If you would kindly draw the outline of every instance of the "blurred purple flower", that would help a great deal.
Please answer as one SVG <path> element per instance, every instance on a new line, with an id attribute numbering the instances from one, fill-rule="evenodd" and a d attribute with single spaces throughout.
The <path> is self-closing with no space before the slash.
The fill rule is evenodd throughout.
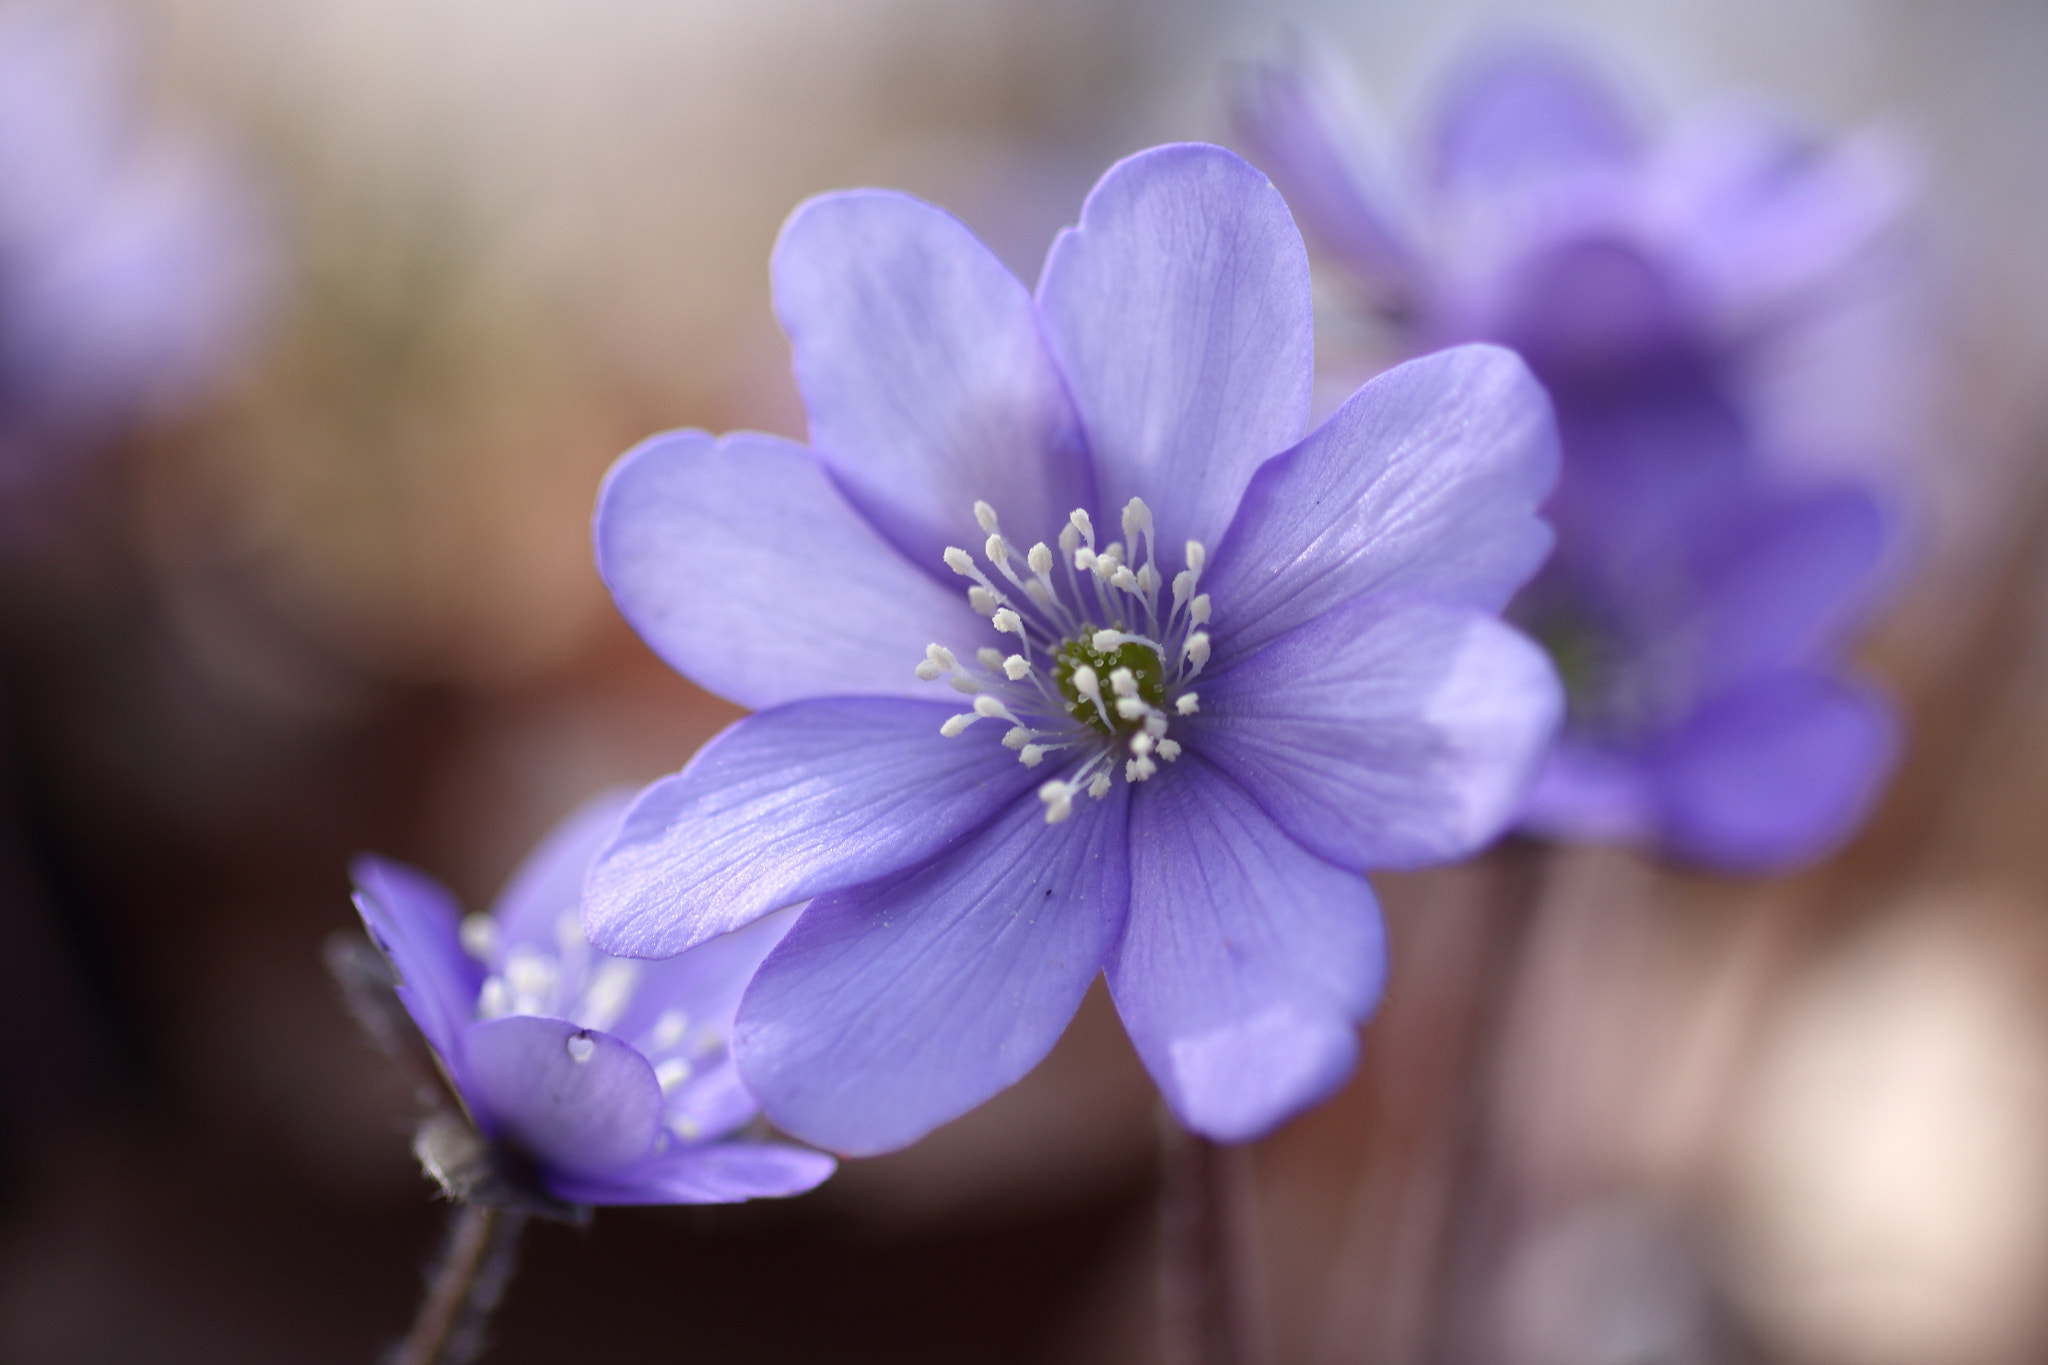
<path id="1" fill-rule="evenodd" d="M 0 8 L 0 482 L 32 481 L 51 460 L 156 406 L 178 402 L 214 380 L 245 348 L 274 273 L 273 244 L 251 188 L 209 143 L 146 132 L 131 97 L 129 35 L 112 14 L 85 8 L 25 3 Z"/>
<path id="2" fill-rule="evenodd" d="M 1099 972 L 1170 1106 L 1194 1130 L 1230 1141 L 1258 1135 L 1342 1082 L 1384 978 L 1383 930 L 1363 870 L 1457 859 L 1492 839 L 1514 811 L 1562 706 L 1544 655 L 1495 614 L 1547 554 L 1551 536 L 1534 512 L 1554 479 L 1554 437 L 1545 399 L 1520 362 L 1498 347 L 1461 347 L 1382 375 L 1305 438 L 1313 363 L 1307 255 L 1284 205 L 1266 178 L 1221 148 L 1179 144 L 1134 155 L 1109 171 L 1051 250 L 1036 298 L 953 218 L 910 197 L 873 190 L 824 195 L 793 214 L 774 254 L 774 292 L 810 417 L 810 447 L 756 434 L 667 433 L 623 457 L 603 489 L 595 527 L 601 569 L 628 621 L 681 673 L 759 711 L 637 801 L 586 888 L 585 927 L 608 950 L 658 958 L 815 896 L 746 992 L 734 1041 L 743 1074 L 779 1126 L 826 1147 L 862 1154 L 901 1146 L 1016 1081 L 1047 1053 Z"/>
<path id="3" fill-rule="evenodd" d="M 789 916 L 776 916 L 663 963 L 626 962 L 591 950 L 576 920 L 581 883 L 592 858 L 614 830 L 630 797 L 617 792 L 589 803 L 550 834 L 517 871 L 490 914 L 463 918 L 448 891 L 416 871 L 371 856 L 358 860 L 356 904 L 375 942 L 402 978 L 397 992 L 480 1134 L 523 1164 L 551 1198 L 573 1205 L 727 1202 L 808 1191 L 833 1172 L 831 1157 L 785 1144 L 725 1139 L 758 1113 L 729 1056 L 728 1040 L 740 994 L 759 963 L 789 927 Z"/>
<path id="4" fill-rule="evenodd" d="M 1770 445 L 1749 386 L 1777 339 L 1865 287 L 1872 253 L 1906 200 L 1906 177 L 1877 140 L 1820 150 L 1757 118 L 1719 118 L 1652 146 L 1612 92 L 1568 54 L 1544 45 L 1500 47 L 1456 79 L 1434 122 L 1429 173 L 1410 186 L 1374 172 L 1368 128 L 1348 78 L 1325 52 L 1307 45 L 1246 73 L 1238 89 L 1237 123 L 1325 253 L 1368 290 L 1409 350 L 1480 338 L 1515 347 L 1556 402 L 1564 465 L 1548 511 L 1559 534 L 1555 559 L 1510 611 L 1553 650 L 1570 695 L 1566 728 L 1529 800 L 1524 827 L 1561 838 L 1635 840 L 1719 869 L 1768 872 L 1812 861 L 1846 838 L 1863 819 L 1894 760 L 1897 727 L 1891 708 L 1838 662 L 1887 552 L 1889 519 L 1867 487 L 1793 477 Z"/>

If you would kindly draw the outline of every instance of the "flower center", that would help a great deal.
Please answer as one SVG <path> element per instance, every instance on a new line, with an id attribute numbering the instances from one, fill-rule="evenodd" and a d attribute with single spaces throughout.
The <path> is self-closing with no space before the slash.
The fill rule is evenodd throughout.
<path id="1" fill-rule="evenodd" d="M 1002 533 L 995 510 L 984 501 L 974 506 L 992 576 L 963 549 L 948 548 L 946 564 L 972 583 L 967 598 L 998 634 L 1016 637 L 1015 652 L 985 646 L 974 653 L 976 668 L 942 645 L 932 644 L 916 671 L 927 682 L 946 677 L 956 690 L 975 698 L 971 710 L 951 717 L 940 732 L 953 739 L 984 718 L 1008 723 L 1003 742 L 1029 767 L 1058 752 L 1073 765 L 1066 776 L 1049 780 L 1039 790 L 1050 824 L 1068 819 L 1077 794 L 1103 799 L 1112 788 L 1120 754 L 1125 782 L 1145 781 L 1180 754 L 1181 744 L 1169 736 L 1172 719 L 1195 714 L 1199 704 L 1191 685 L 1210 657 L 1210 597 L 1197 591 L 1206 556 L 1201 542 L 1187 541 L 1184 568 L 1171 580 L 1169 601 L 1163 599 L 1152 513 L 1142 499 L 1133 498 L 1121 514 L 1124 539 L 1099 549 L 1088 512 L 1075 510 L 1057 536 L 1058 554 L 1042 540 L 1021 557 Z"/>

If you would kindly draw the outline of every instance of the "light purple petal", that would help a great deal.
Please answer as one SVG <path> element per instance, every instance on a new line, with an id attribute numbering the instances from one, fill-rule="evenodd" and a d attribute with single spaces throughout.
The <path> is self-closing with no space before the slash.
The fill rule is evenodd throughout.
<path id="1" fill-rule="evenodd" d="M 708 689 L 755 709 L 814 695 L 913 694 L 920 686 L 913 671 L 932 641 L 969 646 L 991 633 L 964 598 L 903 558 L 847 501 L 809 450 L 777 438 L 745 432 L 717 439 L 702 431 L 676 431 L 652 438 L 621 458 L 604 481 L 594 527 L 599 569 L 626 619 L 671 667 Z"/>
<path id="2" fill-rule="evenodd" d="M 1203 585 L 1214 599 L 1219 650 L 1248 653 L 1361 594 L 1399 592 L 1497 610 L 1541 564 L 1551 545 L 1550 530 L 1535 514 L 1557 476 L 1557 442 L 1548 401 L 1519 358 L 1497 346 L 1460 346 L 1403 364 L 1369 382 L 1298 447 L 1260 469 Z"/>
<path id="3" fill-rule="evenodd" d="M 462 1029 L 473 1019 L 484 970 L 462 948 L 459 937 L 460 907 L 445 888 L 422 873 L 376 856 L 359 857 L 350 869 L 357 889 L 353 900 L 369 932 L 402 979 L 397 995 L 452 1074 L 460 1078 Z"/>
<path id="4" fill-rule="evenodd" d="M 635 794 L 631 789 L 614 789 L 589 800 L 554 827 L 517 867 L 491 909 L 503 946 L 533 945 L 552 957 L 560 951 L 557 927 L 564 915 L 578 914 L 585 877 L 596 855 L 610 839 Z"/>
<path id="5" fill-rule="evenodd" d="M 1417 287 L 1415 251 L 1383 199 L 1385 184 L 1371 173 L 1372 160 L 1363 142 L 1367 116 L 1357 96 L 1355 78 L 1329 48 L 1297 39 L 1282 58 L 1245 67 L 1233 91 L 1233 122 L 1252 150 L 1252 160 L 1276 182 L 1306 235 L 1389 300 L 1401 300 Z"/>
<path id="6" fill-rule="evenodd" d="M 1563 712 L 1563 691 L 1548 657 L 1531 641 L 1489 614 L 1434 604 L 1370 600 L 1339 609 L 1291 633 L 1201 688 L 1201 713 L 1189 721 L 1190 745 L 1241 783 L 1281 827 L 1324 860 L 1352 869 L 1417 866 L 1466 856 L 1494 838 L 1514 816 Z"/>
<path id="7" fill-rule="evenodd" d="M 1765 679 L 1712 702 L 1660 746 L 1651 763 L 1667 849 L 1679 857 L 1733 873 L 1785 872 L 1819 859 L 1854 832 L 1878 797 L 1898 750 L 1897 721 L 1890 707 L 1870 690 L 1817 674 L 1793 673 Z"/>
<path id="8" fill-rule="evenodd" d="M 792 907 L 757 919 L 739 930 L 725 933 L 669 958 L 639 963 L 638 983 L 631 1000 L 609 1029 L 639 1046 L 668 1010 L 680 1010 L 689 1021 L 693 1038 L 729 1038 L 740 998 L 760 963 L 794 924 L 798 909 Z M 681 1087 L 670 1092 L 666 1108 L 672 1113 L 696 1104 L 698 1086 L 714 1083 L 715 1068 L 705 1068 Z M 713 1126 L 714 1111 L 724 1113 L 724 1101 L 707 1101 L 706 1112 L 696 1115 L 705 1132 L 723 1131 Z M 754 1112 L 750 1108 L 725 1126 L 741 1123 Z"/>
<path id="9" fill-rule="evenodd" d="M 1375 899 L 1364 878 L 1316 858 L 1288 837 L 1225 775 L 1190 752 L 1172 770 L 1136 789 L 1131 805 L 1131 916 L 1108 966 L 1108 983 L 1134 1044 L 1173 1110 L 1190 1129 L 1225 1142 L 1250 1141 L 1329 1093 L 1349 1074 L 1357 1052 L 1356 1024 L 1370 1014 L 1386 979 L 1384 935 Z"/>
<path id="10" fill-rule="evenodd" d="M 600 1205 L 733 1203 L 755 1198 L 793 1196 L 815 1188 L 834 1172 L 837 1163 L 831 1156 L 790 1145 L 764 1142 L 723 1144 L 674 1149 L 626 1172 L 599 1177 L 557 1173 L 548 1183 L 556 1196 L 573 1203 Z"/>
<path id="11" fill-rule="evenodd" d="M 902 1147 L 1017 1081 L 1051 1050 L 1122 929 L 1129 887 L 1125 837 L 1126 789 L 1121 783 L 1101 802 L 1083 800 L 1067 823 L 1048 826 L 1036 796 L 1026 796 L 958 848 L 904 874 L 816 899 L 760 971 L 742 1003 L 734 1047 L 743 1077 L 777 1126 L 806 1141 L 854 1156 Z"/>
<path id="12" fill-rule="evenodd" d="M 986 732 L 946 739 L 939 728 L 960 706 L 884 699 L 827 698 L 774 709 L 738 722 L 706 745 L 683 771 L 643 791 L 590 874 L 583 909 L 586 936 L 602 950 L 624 956 L 665 958 L 808 896 L 874 879 L 929 858 L 1033 786 L 1036 777 Z"/>
<path id="13" fill-rule="evenodd" d="M 1093 451 L 1101 511 L 1114 515 L 1135 495 L 1150 504 L 1164 545 L 1194 539 L 1215 546 L 1258 464 L 1297 442 L 1306 426 L 1313 374 L 1312 323 L 1307 258 L 1300 237 L 1277 190 L 1256 169 L 1222 148 L 1182 143 L 1144 151 L 1114 165 L 1086 200 L 1078 227 L 1064 232 L 1051 248 L 1038 296 L 1048 335 Z"/>
<path id="14" fill-rule="evenodd" d="M 939 209 L 899 193 L 865 190 L 822 195 L 797 209 L 784 228 L 772 261 L 776 309 L 792 344 L 796 377 L 809 414 L 811 442 L 853 501 L 917 566 L 950 582 L 942 557 L 948 545 L 976 549 L 983 538 L 971 510 L 978 499 L 990 502 L 1021 547 L 1054 535 L 1074 507 L 1093 505 L 1093 487 L 1072 407 L 1043 343 L 1029 292 L 966 227 Z"/>
<path id="15" fill-rule="evenodd" d="M 1517 828 L 1540 837 L 1580 843 L 1646 844 L 1655 841 L 1657 825 L 1655 796 L 1638 752 L 1560 738 L 1544 761 L 1526 797 Z"/>
<path id="16" fill-rule="evenodd" d="M 1627 164 L 1639 155 L 1639 136 L 1612 88 L 1577 55 L 1548 42 L 1525 40 L 1500 44 L 1469 62 L 1453 78 L 1440 101 L 1433 138 L 1437 181 L 1455 189 L 1497 187 L 1537 176 L 1565 174 L 1584 167 Z"/>
<path id="17" fill-rule="evenodd" d="M 662 1111 L 662 1095 L 651 1066 L 637 1050 L 609 1033 L 582 1029 L 562 1019 L 515 1015 L 469 1025 L 462 1039 L 466 1065 L 465 1096 L 487 1136 L 515 1146 L 552 1171 L 597 1172 L 629 1165 L 645 1158 L 654 1146 Z"/>
<path id="18" fill-rule="evenodd" d="M 1869 607 L 1886 548 L 1888 525 L 1883 509 L 1866 489 L 1843 486 L 1812 493 L 1746 520 L 1740 540 L 1719 545 L 1701 610 L 1707 634 L 1701 653 L 1703 691 L 1716 690 L 1730 680 L 1812 661 L 1837 647 L 1860 613 Z"/>

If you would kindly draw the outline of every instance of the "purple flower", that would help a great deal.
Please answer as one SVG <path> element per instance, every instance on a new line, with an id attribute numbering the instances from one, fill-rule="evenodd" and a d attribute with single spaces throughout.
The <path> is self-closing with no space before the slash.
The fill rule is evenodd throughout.
<path id="1" fill-rule="evenodd" d="M 356 904 L 374 940 L 401 977 L 398 993 L 479 1132 L 534 1175 L 547 1196 L 571 1205 L 710 1203 L 801 1193 L 832 1174 L 832 1158 L 790 1145 L 728 1139 L 758 1112 L 728 1053 L 733 1014 L 750 975 L 788 929 L 789 915 L 776 916 L 660 964 L 626 961 L 591 950 L 576 918 L 581 882 L 594 854 L 614 831 L 628 798 L 622 793 L 595 799 L 555 829 L 518 870 L 490 914 L 462 918 L 449 892 L 417 871 L 370 856 L 355 865 Z"/>
<path id="2" fill-rule="evenodd" d="M 1557 838 L 1639 841 L 1723 870 L 1770 871 L 1810 862 L 1849 836 L 1865 815 L 1895 757 L 1892 709 L 1840 665 L 1843 645 L 1870 602 L 1891 529 L 1877 498 L 1859 483 L 1797 475 L 1774 439 L 1758 381 L 1787 335 L 1867 293 L 1881 273 L 1881 236 L 1904 204 L 1905 179 L 1878 142 L 1822 150 L 1754 117 L 1708 119 L 1659 144 L 1645 137 L 1615 95 L 1563 51 L 1523 44 L 1499 49 L 1455 79 L 1433 127 L 1429 171 L 1407 187 L 1372 174 L 1365 125 L 1341 70 L 1312 47 L 1248 72 L 1239 89 L 1238 123 L 1328 256 L 1379 299 L 1398 345 L 1413 350 L 1476 338 L 1513 346 L 1555 400 L 1564 465 L 1548 512 L 1559 534 L 1556 558 L 1510 611 L 1553 650 L 1571 699 L 1566 728 L 1531 794 L 1523 826 Z"/>
<path id="3" fill-rule="evenodd" d="M 246 344 L 273 269 L 272 246 L 250 187 L 208 144 L 190 137 L 146 136 L 130 92 L 130 36 L 110 13 L 30 3 L 0 10 L 0 481 L 33 478 L 41 464 L 156 405 L 181 399 L 215 378 Z"/>
<path id="4" fill-rule="evenodd" d="M 1466 346 L 1382 376 L 1306 436 L 1312 357 L 1307 257 L 1286 208 L 1266 178 L 1221 148 L 1178 144 L 1141 153 L 1111 168 L 1051 250 L 1036 297 L 949 215 L 901 194 L 860 190 L 811 200 L 786 224 L 773 260 L 774 292 L 811 422 L 809 447 L 757 434 L 667 433 L 628 453 L 608 476 L 595 522 L 600 567 L 623 612 L 663 659 L 708 688 L 757 709 L 637 801 L 586 887 L 585 928 L 610 951 L 659 958 L 815 896 L 747 990 L 734 1038 L 741 1071 L 776 1124 L 819 1145 L 860 1154 L 904 1145 L 1015 1081 L 1043 1057 L 1102 971 L 1139 1052 L 1177 1114 L 1200 1133 L 1248 1139 L 1326 1094 L 1347 1074 L 1385 973 L 1382 928 L 1363 870 L 1456 859 L 1492 839 L 1515 808 L 1562 703 L 1548 662 L 1494 614 L 1546 555 L 1551 537 L 1534 512 L 1554 478 L 1554 438 L 1544 396 L 1509 352 Z"/>

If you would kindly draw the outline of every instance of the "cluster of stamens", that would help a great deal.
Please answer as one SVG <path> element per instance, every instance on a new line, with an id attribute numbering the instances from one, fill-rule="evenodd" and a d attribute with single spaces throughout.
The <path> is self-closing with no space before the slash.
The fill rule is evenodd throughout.
<path id="1" fill-rule="evenodd" d="M 485 1020 L 517 1014 L 567 1019 L 586 1031 L 611 1031 L 627 1011 L 638 988 L 644 963 L 600 954 L 589 947 L 574 911 L 564 913 L 555 923 L 556 952 L 549 953 L 528 943 L 503 948 L 497 922 L 489 915 L 471 914 L 460 924 L 463 948 L 490 971 L 478 993 L 477 1018 Z M 672 1094 L 693 1077 L 722 1061 L 729 1042 L 720 1028 L 694 1024 L 683 1009 L 667 1008 L 643 1032 L 624 1039 L 647 1058 L 665 1097 Z M 703 1136 L 697 1121 L 684 1110 L 670 1113 L 666 1131 L 688 1143 Z M 571 1036 L 565 1044 L 572 1059 L 580 1063 L 594 1055 L 596 1045 L 584 1032 Z"/>
<path id="2" fill-rule="evenodd" d="M 947 678 L 953 688 L 974 698 L 971 709 L 947 719 L 940 732 L 951 739 L 985 718 L 1009 725 L 1003 741 L 1030 768 L 1065 750 L 1083 761 L 1067 776 L 1047 781 L 1039 790 L 1048 823 L 1066 821 L 1080 792 L 1101 800 L 1112 788 L 1119 752 L 1126 782 L 1142 782 L 1179 756 L 1182 746 L 1168 734 L 1173 718 L 1195 714 L 1199 698 L 1189 687 L 1210 658 L 1210 597 L 1197 591 L 1206 556 L 1200 541 L 1185 542 L 1185 567 L 1171 579 L 1170 600 L 1163 605 L 1152 514 L 1142 499 L 1133 498 L 1122 512 L 1123 539 L 1098 549 L 1094 527 L 1086 510 L 1074 510 L 1057 537 L 1058 553 L 1042 541 L 1020 556 L 1002 533 L 995 510 L 985 501 L 974 506 L 992 576 L 962 548 L 947 549 L 948 567 L 969 580 L 968 601 L 1001 634 L 1017 638 L 1014 652 L 983 646 L 969 664 L 943 645 L 931 644 L 915 672 L 927 682 Z"/>

